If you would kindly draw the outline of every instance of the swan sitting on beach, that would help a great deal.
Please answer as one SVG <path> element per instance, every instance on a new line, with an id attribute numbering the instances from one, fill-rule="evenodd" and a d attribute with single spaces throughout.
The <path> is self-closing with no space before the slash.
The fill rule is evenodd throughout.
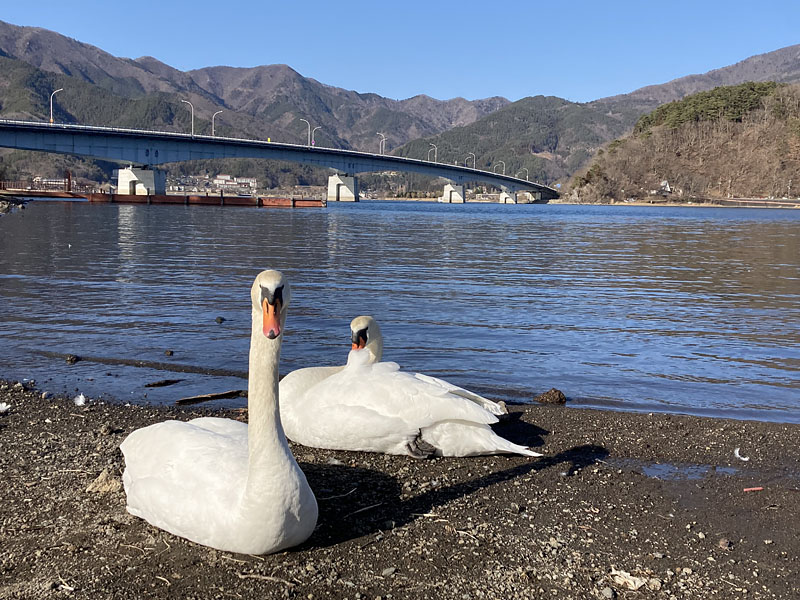
<path id="1" fill-rule="evenodd" d="M 120 446 L 127 464 L 123 477 L 129 512 L 171 533 L 217 549 L 250 554 L 265 554 L 298 545 L 307 539 L 315 528 L 318 512 L 316 499 L 288 446 L 280 421 L 278 403 L 278 369 L 283 329 L 290 293 L 287 280 L 278 271 L 264 271 L 257 276 L 251 289 L 252 327 L 249 364 L 248 425 L 233 420 L 205 417 L 186 422 L 168 421 L 133 431 Z"/>
<path id="2" fill-rule="evenodd" d="M 284 412 L 286 406 L 293 405 L 294 400 L 325 379 L 343 370 L 346 365 L 336 366 L 308 367 L 295 370 L 286 375 L 280 382 L 281 416 L 285 426 L 286 416 Z M 377 321 L 371 316 L 362 315 L 353 319 L 350 325 L 352 350 L 364 349 L 368 353 L 367 362 L 373 364 L 381 361 L 384 347 L 383 337 Z M 438 378 L 418 373 L 413 373 L 414 377 L 431 384 L 436 385 L 451 393 L 476 403 L 495 415 L 507 415 L 507 409 L 504 402 L 495 402 L 470 391 Z M 287 437 L 295 439 L 287 428 Z"/>
<path id="3" fill-rule="evenodd" d="M 356 318 L 351 325 L 352 345 L 347 364 L 309 386 L 293 384 L 293 391 L 300 393 L 281 396 L 281 415 L 288 437 L 294 441 L 308 446 L 332 449 L 369 451 L 412 456 L 418 458 L 430 456 L 468 456 L 505 453 L 515 453 L 530 456 L 542 456 L 523 446 L 515 444 L 495 434 L 490 427 L 504 411 L 504 407 L 463 389 L 432 377 L 400 371 L 396 363 L 378 362 L 382 353 L 382 339 L 376 322 L 370 316 Z"/>

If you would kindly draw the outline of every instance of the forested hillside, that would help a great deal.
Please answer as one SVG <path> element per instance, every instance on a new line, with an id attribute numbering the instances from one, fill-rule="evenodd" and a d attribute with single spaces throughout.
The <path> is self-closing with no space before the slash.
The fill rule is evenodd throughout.
<path id="1" fill-rule="evenodd" d="M 656 194 L 667 194 L 674 200 L 713 198 L 748 198 L 797 196 L 800 171 L 800 86 L 764 82 L 721 87 L 666 104 L 641 118 L 630 136 L 614 141 L 598 154 L 588 169 L 574 178 L 568 197 L 578 201 L 601 202 L 646 198 Z"/>
<path id="2" fill-rule="evenodd" d="M 395 154 L 417 158 L 427 158 L 432 144 L 436 145 L 439 162 L 464 164 L 469 152 L 475 153 L 477 169 L 502 171 L 504 166 L 506 174 L 526 176 L 525 169 L 530 180 L 548 183 L 567 177 L 585 163 L 603 143 L 623 134 L 630 126 L 629 122 L 586 104 L 575 103 L 556 97 L 535 96 L 517 101 L 467 126 L 454 128 L 436 136 L 412 141 L 397 150 Z M 472 167 L 472 156 L 467 162 Z"/>

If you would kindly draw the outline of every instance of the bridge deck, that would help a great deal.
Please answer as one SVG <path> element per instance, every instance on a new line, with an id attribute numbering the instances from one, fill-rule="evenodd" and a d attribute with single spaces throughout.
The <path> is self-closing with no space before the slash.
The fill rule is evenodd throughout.
<path id="1" fill-rule="evenodd" d="M 334 169 L 338 172 L 352 175 L 365 172 L 392 171 L 413 172 L 446 179 L 462 185 L 471 182 L 478 182 L 494 186 L 508 192 L 530 191 L 544 199 L 558 198 L 558 192 L 548 186 L 509 176 L 471 168 L 416 159 L 348 150 L 305 146 L 265 141 L 194 135 L 178 133 L 19 121 L 0 120 L 0 147 L 78 155 L 136 165 L 150 166 L 190 160 L 232 158 L 257 158 L 297 162 L 317 167 Z"/>

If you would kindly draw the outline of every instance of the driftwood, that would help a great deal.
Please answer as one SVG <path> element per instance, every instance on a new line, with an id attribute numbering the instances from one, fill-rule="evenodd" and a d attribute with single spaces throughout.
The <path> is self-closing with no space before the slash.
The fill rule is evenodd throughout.
<path id="1" fill-rule="evenodd" d="M 165 379 L 145 384 L 144 387 L 149 388 L 162 387 L 176 384 L 183 381 L 183 379 Z"/>
<path id="2" fill-rule="evenodd" d="M 206 394 L 183 398 L 176 400 L 174 404 L 181 405 L 186 405 L 200 403 L 213 400 L 232 398 L 242 396 L 246 396 L 246 390 L 231 390 L 224 392 Z"/>
<path id="3" fill-rule="evenodd" d="M 33 350 L 32 352 L 43 356 L 65 360 L 72 360 L 69 356 L 74 356 L 76 360 L 112 365 L 120 365 L 152 369 L 163 371 L 201 374 L 214 376 L 248 378 L 248 372 L 225 369 L 209 368 L 165 362 L 157 362 L 122 358 L 87 356 L 79 356 L 43 350 Z"/>

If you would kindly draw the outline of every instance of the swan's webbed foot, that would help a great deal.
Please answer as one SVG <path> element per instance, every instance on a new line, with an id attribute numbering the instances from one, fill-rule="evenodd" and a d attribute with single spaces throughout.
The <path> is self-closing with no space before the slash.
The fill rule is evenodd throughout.
<path id="1" fill-rule="evenodd" d="M 436 449 L 434 446 L 426 442 L 422 438 L 421 430 L 414 440 L 406 444 L 407 453 L 412 457 L 419 459 L 423 459 L 432 456 Z"/>

